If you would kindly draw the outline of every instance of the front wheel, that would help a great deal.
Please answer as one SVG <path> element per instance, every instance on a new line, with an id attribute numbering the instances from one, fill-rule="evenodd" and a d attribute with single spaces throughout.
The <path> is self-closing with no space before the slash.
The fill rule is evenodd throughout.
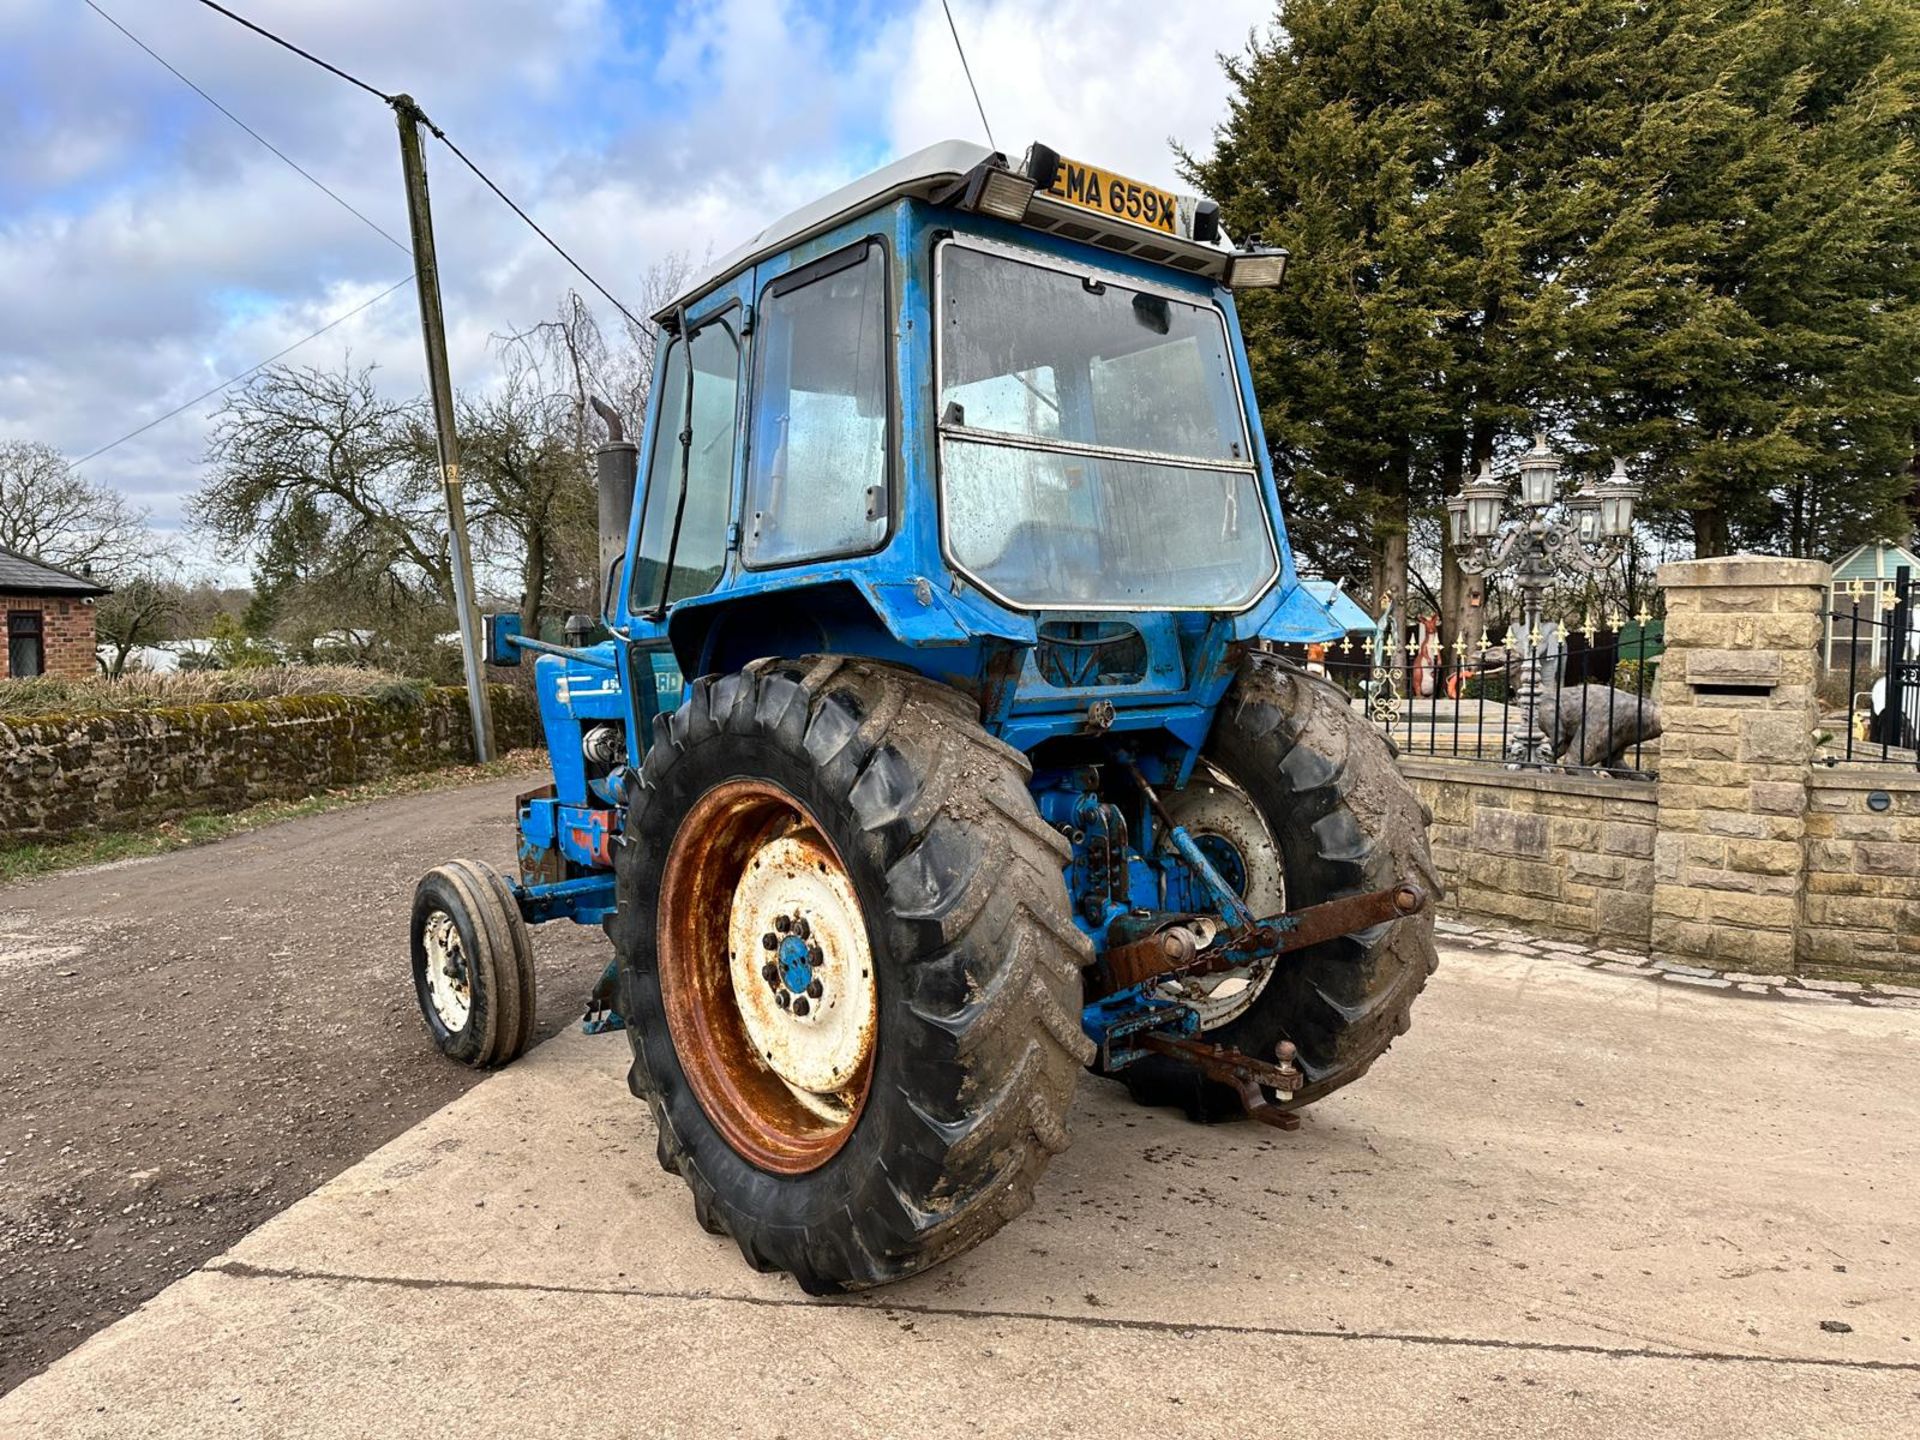
<path id="1" fill-rule="evenodd" d="M 1025 758 L 986 734 L 966 697 L 916 675 L 869 662 L 828 658 L 758 663 L 742 673 L 696 681 L 685 704 L 657 722 L 626 832 L 616 852 L 619 902 L 613 933 L 634 1060 L 629 1083 L 652 1106 L 662 1166 L 687 1180 L 701 1224 L 733 1238 L 755 1268 L 787 1271 L 814 1294 L 904 1278 L 973 1245 L 1026 1208 L 1046 1160 L 1063 1148 L 1074 1081 L 1093 1050 L 1079 1029 L 1080 972 L 1091 948 L 1071 922 L 1063 874 L 1068 849 L 1034 809 Z"/>
<path id="2" fill-rule="evenodd" d="M 480 861 L 454 860 L 427 873 L 416 885 L 411 917 L 410 938 L 415 995 L 435 1047 L 454 1060 L 479 1068 L 502 1066 L 522 1054 L 530 1042 L 535 1022 L 535 985 L 532 948 L 526 925 L 506 882 Z"/>

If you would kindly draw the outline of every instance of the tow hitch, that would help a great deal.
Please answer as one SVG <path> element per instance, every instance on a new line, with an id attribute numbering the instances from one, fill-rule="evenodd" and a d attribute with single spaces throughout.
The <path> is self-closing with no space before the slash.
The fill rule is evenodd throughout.
<path id="1" fill-rule="evenodd" d="M 1298 1127 L 1297 1116 L 1282 1108 L 1305 1084 L 1293 1041 L 1280 1040 L 1273 1062 L 1200 1038 L 1197 1013 L 1189 1006 L 1148 989 L 1163 982 L 1215 974 L 1277 960 L 1284 955 L 1420 913 L 1430 901 L 1424 889 L 1409 881 L 1263 918 L 1255 917 L 1187 832 L 1174 821 L 1143 774 L 1133 766 L 1133 777 L 1164 826 L 1164 843 L 1186 861 L 1219 903 L 1221 916 L 1137 911 L 1116 918 L 1107 928 L 1105 950 L 1088 972 L 1089 1015 L 1099 1015 L 1102 1064 L 1111 1071 L 1154 1053 L 1191 1065 L 1207 1078 L 1234 1089 L 1248 1117 L 1287 1131 Z"/>
<path id="2" fill-rule="evenodd" d="M 1138 1038 L 1141 1047 L 1194 1065 L 1205 1077 L 1234 1088 L 1249 1118 L 1289 1131 L 1299 1128 L 1299 1116 L 1280 1107 L 1302 1087 L 1303 1077 L 1295 1062 L 1297 1050 L 1291 1041 L 1282 1041 L 1277 1048 L 1277 1064 L 1260 1061 L 1230 1048 L 1154 1031 Z"/>
<path id="3" fill-rule="evenodd" d="M 1196 1037 L 1197 1015 L 1189 1006 L 1161 1000 L 1130 1008 L 1123 995 L 1155 982 L 1216 973 L 1302 949 L 1388 921 L 1419 913 L 1427 904 L 1426 892 L 1411 883 L 1337 899 L 1238 927 L 1234 932 L 1216 935 L 1207 916 L 1127 917 L 1110 931 L 1118 940 L 1089 971 L 1090 988 L 1097 992 L 1093 1009 L 1108 1012 L 1101 1060 L 1111 1071 L 1153 1052 L 1189 1064 L 1206 1077 L 1234 1089 L 1248 1117 L 1287 1131 L 1298 1127 L 1298 1116 L 1282 1108 L 1304 1084 L 1293 1042 L 1282 1040 L 1272 1063 Z"/>

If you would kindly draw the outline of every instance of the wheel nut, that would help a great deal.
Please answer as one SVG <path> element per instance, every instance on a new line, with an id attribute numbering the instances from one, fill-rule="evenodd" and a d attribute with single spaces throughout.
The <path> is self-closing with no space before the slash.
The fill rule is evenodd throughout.
<path id="1" fill-rule="evenodd" d="M 761 968 L 761 974 L 764 980 L 771 986 L 777 986 L 780 975 L 780 968 L 774 961 L 768 961 Z"/>
<path id="2" fill-rule="evenodd" d="M 784 935 L 793 929 L 793 920 L 788 916 L 783 914 L 776 917 L 774 921 L 775 930 Z"/>
<path id="3" fill-rule="evenodd" d="M 776 991 L 775 1002 L 779 1008 L 786 1010 L 792 1002 L 789 993 L 783 986 Z"/>
<path id="4" fill-rule="evenodd" d="M 823 963 L 824 957 L 822 949 L 818 944 L 809 944 L 807 955 L 810 967 L 819 968 Z"/>
<path id="5" fill-rule="evenodd" d="M 797 917 L 793 923 L 793 933 L 803 941 L 810 938 L 810 923 L 803 917 Z"/>
<path id="6" fill-rule="evenodd" d="M 814 999 L 820 999 L 823 994 L 823 985 L 821 980 L 814 978 L 807 987 L 807 994 Z"/>
<path id="7" fill-rule="evenodd" d="M 769 951 L 777 950 L 780 942 L 777 935 L 770 931 L 764 934 L 762 940 L 763 948 Z"/>
<path id="8" fill-rule="evenodd" d="M 809 1013 L 810 1005 L 805 995 L 794 999 L 792 1003 L 792 1011 L 795 1016 L 804 1017 Z"/>

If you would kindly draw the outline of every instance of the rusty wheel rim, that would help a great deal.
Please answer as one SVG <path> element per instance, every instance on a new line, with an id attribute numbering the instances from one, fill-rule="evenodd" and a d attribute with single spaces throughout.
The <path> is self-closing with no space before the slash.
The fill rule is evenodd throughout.
<path id="1" fill-rule="evenodd" d="M 871 1082 L 877 1018 L 877 981 L 863 911 L 841 856 L 810 813 L 793 796 L 771 782 L 741 779 L 718 785 L 697 800 L 679 827 L 668 853 L 661 885 L 657 945 L 662 1002 L 677 1058 L 705 1114 L 734 1150 L 762 1169 L 790 1175 L 813 1170 L 837 1153 L 854 1130 Z"/>

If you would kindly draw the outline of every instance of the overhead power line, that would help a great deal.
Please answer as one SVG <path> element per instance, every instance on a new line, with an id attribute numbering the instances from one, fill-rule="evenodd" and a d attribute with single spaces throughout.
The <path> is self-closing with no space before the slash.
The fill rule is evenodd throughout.
<path id="1" fill-rule="evenodd" d="M 202 4 L 246 28 L 390 104 L 394 97 L 346 71 L 328 62 L 212 0 L 199 0 Z"/>
<path id="2" fill-rule="evenodd" d="M 450 139 L 444 131 L 409 101 L 408 105 L 416 117 L 524 223 L 628 320 L 637 325 L 641 323 L 623 303 L 554 239 L 517 203 Z M 211 0 L 199 0 L 202 4 L 297 55 L 372 94 L 396 109 L 401 98 L 387 93 Z"/>
<path id="3" fill-rule="evenodd" d="M 66 470 L 71 471 L 126 442 L 150 430 L 228 388 L 249 378 L 261 370 L 365 311 L 402 288 L 414 282 L 410 274 L 368 300 L 331 320 L 314 331 L 247 369 L 227 379 L 167 412 L 70 463 Z"/>
<path id="4" fill-rule="evenodd" d="M 422 114 L 421 118 L 436 137 L 504 203 L 570 266 L 617 309 L 630 322 L 638 327 L 643 324 L 632 312 L 538 224 L 455 144 L 440 128 Z"/>
<path id="5" fill-rule="evenodd" d="M 85 0 L 88 6 L 128 39 L 261 145 L 348 212 L 403 253 L 412 254 L 408 247 L 295 161 L 162 56 L 93 0 Z"/>
<path id="6" fill-rule="evenodd" d="M 960 60 L 991 148 L 997 152 L 998 147 L 994 137 L 962 43 L 953 16 L 948 0 L 941 1 Z"/>

